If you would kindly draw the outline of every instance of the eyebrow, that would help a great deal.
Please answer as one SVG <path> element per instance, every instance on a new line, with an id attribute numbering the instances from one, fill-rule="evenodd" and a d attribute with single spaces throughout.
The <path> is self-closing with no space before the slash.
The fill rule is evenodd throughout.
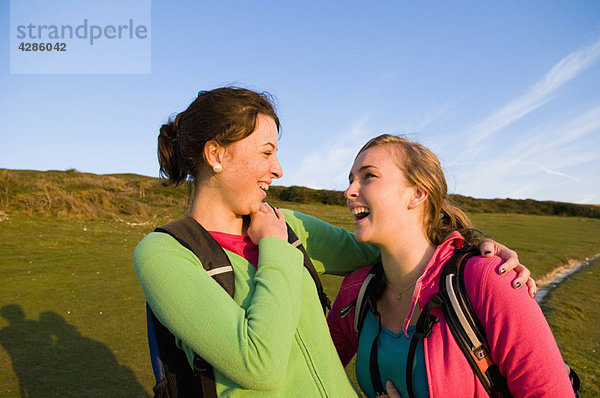
<path id="1" fill-rule="evenodd" d="M 363 172 L 362 171 L 369 168 L 373 168 L 377 169 L 377 167 L 373 165 L 365 165 L 358 169 L 357 173 Z M 348 177 L 349 179 L 353 176 L 352 172 L 350 172 Z"/>
<path id="2" fill-rule="evenodd" d="M 268 142 L 267 143 L 260 145 L 263 146 L 271 146 L 274 150 L 276 147 L 273 143 L 269 142 Z"/>

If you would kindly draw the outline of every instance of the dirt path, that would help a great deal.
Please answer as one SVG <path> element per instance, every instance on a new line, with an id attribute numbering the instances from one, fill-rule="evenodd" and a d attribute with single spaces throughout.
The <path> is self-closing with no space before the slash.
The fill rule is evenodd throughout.
<path id="1" fill-rule="evenodd" d="M 539 304 L 543 301 L 546 295 L 566 278 L 584 268 L 597 259 L 600 258 L 600 253 L 598 253 L 591 258 L 587 258 L 584 260 L 568 260 L 568 262 L 558 267 L 535 282 L 538 284 L 538 291 L 536 295 L 536 300 Z"/>

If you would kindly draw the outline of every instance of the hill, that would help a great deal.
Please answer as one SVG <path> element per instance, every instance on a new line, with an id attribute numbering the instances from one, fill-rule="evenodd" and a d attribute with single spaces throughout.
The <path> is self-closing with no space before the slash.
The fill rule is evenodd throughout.
<path id="1" fill-rule="evenodd" d="M 158 178 L 129 174 L 119 174 L 101 175 L 79 172 L 73 169 L 62 171 L 43 171 L 0 169 L 0 208 L 4 213 L 0 218 L 12 214 L 37 215 L 81 219 L 123 218 L 128 219 L 149 218 L 178 217 L 183 213 L 187 194 L 185 185 L 175 189 L 162 186 Z M 545 201 L 506 199 L 480 199 L 459 195 L 450 195 L 453 202 L 466 211 L 472 213 L 504 213 L 570 216 L 600 218 L 600 206 Z M 319 190 L 296 186 L 287 187 L 273 186 L 269 192 L 269 199 L 275 202 L 318 203 L 345 206 L 346 202 L 342 191 Z"/>

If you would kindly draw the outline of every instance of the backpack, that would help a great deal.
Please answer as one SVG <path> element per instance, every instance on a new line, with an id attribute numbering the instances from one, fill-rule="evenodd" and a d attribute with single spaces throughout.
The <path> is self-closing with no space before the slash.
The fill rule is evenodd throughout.
<path id="1" fill-rule="evenodd" d="M 413 373 L 413 365 L 417 346 L 421 339 L 429 337 L 432 331 L 433 325 L 440 320 L 430 313 L 433 308 L 441 308 L 447 323 L 452 334 L 476 375 L 490 397 L 505 398 L 512 397 L 508 388 L 506 379 L 501 374 L 497 365 L 492 361 L 485 333 L 470 303 L 464 284 L 464 266 L 470 257 L 479 255 L 479 249 L 472 247 L 456 248 L 453 255 L 444 265 L 440 282 L 440 291 L 426 303 L 417 321 L 416 330 L 411 340 L 407 357 L 406 380 L 409 397 L 414 398 Z M 368 311 L 372 311 L 377 315 L 376 302 L 385 287 L 384 273 L 382 263 L 377 263 L 370 271 L 363 283 L 355 300 L 342 309 L 341 316 L 346 316 L 354 308 L 355 312 L 354 323 L 354 331 L 360 334 Z M 385 394 L 377 363 L 377 347 L 378 333 L 374 340 L 371 350 L 369 367 L 374 390 L 377 396 Z M 580 385 L 579 379 L 575 371 L 565 364 L 576 396 L 577 398 Z"/>
<path id="2" fill-rule="evenodd" d="M 146 302 L 148 340 L 152 366 L 155 377 L 156 384 L 153 389 L 155 398 L 166 398 L 197 397 L 210 398 L 217 397 L 213 371 L 211 365 L 196 354 L 193 361 L 193 370 L 190 366 L 184 351 L 178 348 L 175 343 L 175 336 L 157 319 L 149 305 Z M 224 250 L 210 234 L 194 219 L 188 216 L 157 228 L 154 232 L 164 232 L 174 237 L 178 242 L 196 255 L 208 273 L 212 277 L 233 297 L 235 290 L 233 268 Z M 324 312 L 330 308 L 330 302 L 324 291 L 314 266 L 302 244 L 288 224 L 287 226 L 288 242 L 301 251 L 304 257 L 304 264 L 314 281 Z"/>

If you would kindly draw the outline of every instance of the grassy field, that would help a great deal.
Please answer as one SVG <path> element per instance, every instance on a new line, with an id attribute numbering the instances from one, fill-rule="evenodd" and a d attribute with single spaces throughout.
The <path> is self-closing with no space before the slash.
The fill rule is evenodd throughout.
<path id="1" fill-rule="evenodd" d="M 600 259 L 591 264 L 561 284 L 559 288 L 551 292 L 541 306 L 553 330 L 556 339 L 566 362 L 573 366 L 581 378 L 582 386 L 581 397 L 600 397 L 600 391 L 600 321 L 600 265 Z"/>
<path id="2" fill-rule="evenodd" d="M 88 221 L 12 215 L 8 219 L 0 216 L 0 264 L 2 271 L 0 281 L 0 396 L 24 396 L 39 397 L 122 396 L 133 397 L 150 395 L 153 380 L 146 345 L 144 301 L 131 262 L 133 249 L 142 236 L 167 219 L 152 219 L 151 224 L 142 219 L 123 221 Z M 516 215 L 475 214 L 475 224 L 519 252 L 521 258 L 537 278 L 568 258 L 585 258 L 600 251 L 600 220 L 575 218 Z M 544 307 L 566 358 L 582 375 L 584 384 L 598 382 L 600 360 L 596 352 L 600 346 L 598 300 L 597 290 L 600 266 L 596 264 L 568 281 L 551 295 Z M 293 207 L 338 225 L 351 227 L 350 217 L 344 207 L 304 203 Z M 332 299 L 341 281 L 339 277 L 325 277 L 324 282 Z M 599 392 L 590 387 L 584 396 L 591 397 Z M 274 203 L 289 208 L 291 203 Z"/>
<path id="3" fill-rule="evenodd" d="M 31 397 L 136 396 L 147 396 L 153 381 L 145 338 L 145 323 L 144 300 L 132 266 L 132 252 L 137 243 L 149 230 L 149 226 L 130 226 L 124 223 L 106 222 L 67 222 L 48 219 L 13 218 L 0 224 L 0 260 L 2 269 L 0 299 L 0 343 L 0 396 L 19 396 L 20 387 Z"/>

